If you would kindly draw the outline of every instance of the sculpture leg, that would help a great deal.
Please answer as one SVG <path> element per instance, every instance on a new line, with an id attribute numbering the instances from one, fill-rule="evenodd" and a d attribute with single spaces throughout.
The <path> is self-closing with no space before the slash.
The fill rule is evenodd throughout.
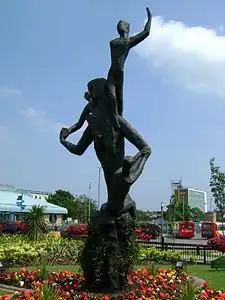
<path id="1" fill-rule="evenodd" d="M 131 127 L 133 126 L 127 122 L 123 117 L 119 117 L 118 120 L 120 124 L 121 131 L 123 132 L 125 138 L 140 151 L 133 157 L 132 162 L 132 166 L 130 170 L 129 176 L 129 181 L 132 185 L 133 184 L 141 174 L 144 168 L 145 164 L 151 153 L 151 149 L 150 147 L 144 139 L 135 128 Z"/>
<path id="2" fill-rule="evenodd" d="M 107 87 L 108 89 L 107 94 L 113 105 L 116 105 L 116 108 L 113 107 L 113 111 L 116 114 L 122 115 L 123 111 L 123 88 L 124 76 L 123 71 L 119 71 L 115 72 L 110 68 L 107 79 Z"/>
<path id="3" fill-rule="evenodd" d="M 151 148 L 150 147 L 139 132 L 130 124 L 126 121 L 123 117 L 119 116 L 118 119 L 120 125 L 121 131 L 122 131 L 125 138 L 140 151 L 144 151 L 149 153 L 150 156 L 151 152 Z"/>
<path id="4" fill-rule="evenodd" d="M 90 127 L 88 126 L 83 133 L 82 137 L 80 139 L 77 144 L 74 144 L 65 140 L 62 140 L 60 141 L 63 146 L 71 153 L 79 156 L 83 154 L 87 149 L 93 141 L 93 136 Z"/>

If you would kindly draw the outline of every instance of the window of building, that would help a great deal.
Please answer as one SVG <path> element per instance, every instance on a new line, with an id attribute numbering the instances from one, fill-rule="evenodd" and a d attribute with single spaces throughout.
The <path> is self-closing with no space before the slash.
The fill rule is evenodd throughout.
<path id="1" fill-rule="evenodd" d="M 55 224 L 57 221 L 57 215 L 53 214 L 50 214 L 49 217 L 49 221 L 51 224 Z"/>

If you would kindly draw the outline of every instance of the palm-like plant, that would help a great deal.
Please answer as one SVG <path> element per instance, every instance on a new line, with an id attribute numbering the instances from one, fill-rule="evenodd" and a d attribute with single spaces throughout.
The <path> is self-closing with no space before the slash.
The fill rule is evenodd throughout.
<path id="1" fill-rule="evenodd" d="M 47 226 L 45 218 L 45 207 L 43 206 L 35 206 L 37 205 L 33 206 L 28 215 L 27 220 L 28 231 L 27 234 L 30 239 L 37 241 L 39 238 L 40 237 L 47 232 Z"/>
<path id="2" fill-rule="evenodd" d="M 51 285 L 46 282 L 43 285 L 42 289 L 38 293 L 36 297 L 34 298 L 37 300 L 57 300 L 59 297 L 59 295 L 55 288 L 51 286 Z"/>

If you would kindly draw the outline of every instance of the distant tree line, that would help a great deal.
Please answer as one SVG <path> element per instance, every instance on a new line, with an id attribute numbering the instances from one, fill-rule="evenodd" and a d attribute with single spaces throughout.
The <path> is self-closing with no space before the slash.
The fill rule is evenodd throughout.
<path id="1" fill-rule="evenodd" d="M 88 223 L 89 207 L 89 199 L 90 201 L 90 214 L 92 214 L 97 208 L 96 202 L 92 199 L 90 199 L 85 195 L 79 195 L 79 196 L 71 194 L 69 191 L 59 190 L 58 190 L 53 194 L 52 194 L 48 197 L 47 202 L 66 208 L 68 210 L 68 214 L 66 217 L 72 218 L 73 220 L 77 220 L 81 223 Z"/>

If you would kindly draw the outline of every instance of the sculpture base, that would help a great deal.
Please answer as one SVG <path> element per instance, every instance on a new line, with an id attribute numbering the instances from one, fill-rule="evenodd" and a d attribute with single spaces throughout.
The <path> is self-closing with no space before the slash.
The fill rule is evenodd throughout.
<path id="1" fill-rule="evenodd" d="M 86 288 L 90 291 L 95 292 L 113 293 L 122 291 L 127 283 L 127 275 L 130 268 L 134 261 L 134 256 L 137 252 L 137 248 L 138 246 L 136 242 L 135 231 L 135 223 L 129 212 L 126 212 L 121 215 L 116 217 L 109 214 L 106 209 L 104 209 L 92 216 L 92 219 L 89 225 L 88 236 L 81 257 L 81 264 L 86 284 Z"/>

